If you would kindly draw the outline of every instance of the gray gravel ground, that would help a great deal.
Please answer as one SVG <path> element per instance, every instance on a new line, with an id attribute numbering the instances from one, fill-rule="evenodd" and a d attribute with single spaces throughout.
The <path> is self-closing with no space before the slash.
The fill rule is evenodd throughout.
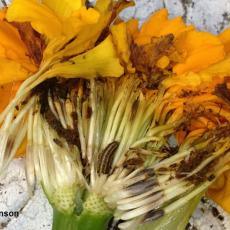
<path id="1" fill-rule="evenodd" d="M 0 210 L 16 211 L 20 211 L 20 215 L 16 218 L 6 218 L 0 217 L 0 229 L 11 230 L 51 230 L 52 210 L 40 188 L 37 188 L 34 195 L 30 196 L 27 190 L 24 168 L 24 159 L 16 159 L 10 166 L 8 170 L 7 176 L 2 179 L 0 185 Z M 141 24 L 148 16 L 158 9 L 165 7 L 169 8 L 170 18 L 181 14 L 188 23 L 193 24 L 200 30 L 205 31 L 209 31 L 213 33 L 218 33 L 230 25 L 230 0 L 136 0 L 136 6 L 125 10 L 121 15 L 125 19 L 132 17 L 138 18 Z M 191 226 L 187 229 L 210 230 L 208 229 L 221 230 L 230 230 L 230 217 L 219 207 L 217 207 L 218 213 L 212 206 L 216 206 L 213 202 L 206 200 L 203 203 L 202 201 L 191 219 Z"/>

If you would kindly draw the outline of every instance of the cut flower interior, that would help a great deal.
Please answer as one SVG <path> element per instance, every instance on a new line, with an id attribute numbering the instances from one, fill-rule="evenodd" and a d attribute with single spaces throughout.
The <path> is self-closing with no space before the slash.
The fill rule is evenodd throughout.
<path id="1" fill-rule="evenodd" d="M 54 210 L 53 223 L 53 230 L 73 229 L 95 229 L 174 229 L 180 221 L 180 229 L 184 229 L 201 196 L 212 186 L 216 186 L 219 178 L 230 171 L 230 77 L 227 32 L 218 37 L 205 32 L 197 32 L 194 27 L 185 25 L 180 17 L 168 20 L 165 8 L 155 14 L 139 29 L 135 18 L 123 23 L 118 15 L 121 10 L 134 3 L 127 1 L 98 0 L 94 6 L 90 6 L 87 2 L 66 0 L 62 2 L 57 0 L 39 1 L 14 0 L 4 13 L 4 19 L 17 33 L 17 38 L 33 64 L 38 69 L 25 75 L 12 77 L 7 64 L 4 70 L 9 84 L 20 81 L 12 99 L 5 105 L 0 115 L 0 170 L 2 174 L 16 154 L 25 146 L 26 170 L 29 192 L 33 192 L 37 182 L 41 184 L 42 188 Z M 6 96 L 10 85 L 4 85 L 0 91 Z M 229 206 L 222 201 L 224 208 L 230 211 Z M 21 65 L 23 56 L 16 59 Z M 221 191 L 230 189 L 223 186 Z"/>

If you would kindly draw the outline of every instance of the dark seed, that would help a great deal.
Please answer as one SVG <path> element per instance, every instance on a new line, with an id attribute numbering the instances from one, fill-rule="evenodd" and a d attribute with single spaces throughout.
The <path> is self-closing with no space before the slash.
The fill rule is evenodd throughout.
<path id="1" fill-rule="evenodd" d="M 162 217 L 163 215 L 164 217 L 164 210 L 155 210 L 155 209 L 151 211 L 146 214 L 144 218 L 144 223 L 158 219 Z"/>
<path id="2" fill-rule="evenodd" d="M 132 195 L 137 195 L 143 193 L 144 193 L 150 190 L 155 186 L 153 185 L 157 185 L 157 184 L 156 180 L 155 180 L 151 178 L 152 179 L 149 179 L 145 181 L 141 181 L 136 183 L 132 185 L 127 187 L 126 189 L 131 192 Z"/>
<path id="3" fill-rule="evenodd" d="M 111 218 L 108 224 L 107 230 L 119 230 L 118 226 L 119 224 L 125 222 L 122 220 L 114 220 L 114 218 Z"/>
<path id="4" fill-rule="evenodd" d="M 147 169 L 144 169 L 135 176 L 139 176 L 145 174 L 149 177 L 154 177 L 155 175 L 155 174 L 154 170 L 150 168 L 145 168 Z"/>
<path id="5" fill-rule="evenodd" d="M 189 230 L 191 226 L 191 224 L 189 222 L 186 226 L 185 230 Z"/>

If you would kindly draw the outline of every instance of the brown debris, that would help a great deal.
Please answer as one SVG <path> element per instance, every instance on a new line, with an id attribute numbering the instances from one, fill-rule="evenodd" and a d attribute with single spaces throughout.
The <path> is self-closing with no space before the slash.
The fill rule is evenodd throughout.
<path id="1" fill-rule="evenodd" d="M 32 59 L 35 65 L 39 66 L 42 60 L 43 56 L 43 51 L 45 47 L 45 42 L 41 35 L 33 29 L 30 23 L 28 22 L 13 22 L 12 24 L 18 29 L 20 36 L 22 40 L 27 48 L 28 52 L 28 56 Z"/>
<path id="2" fill-rule="evenodd" d="M 162 36 L 158 38 L 156 37 L 152 38 L 152 40 L 150 44 L 143 45 L 139 46 L 137 44 L 133 43 L 131 45 L 131 60 L 133 64 L 137 71 L 145 74 L 149 76 L 150 75 L 159 72 L 159 70 L 157 70 L 156 64 L 159 59 L 163 56 L 167 56 L 174 51 L 173 43 L 174 39 L 174 38 L 173 34 L 167 34 L 169 35 Z"/>
<path id="3" fill-rule="evenodd" d="M 80 146 L 79 136 L 77 131 L 74 129 L 64 129 L 61 124 L 56 118 L 50 110 L 47 110 L 43 115 L 46 120 L 51 127 L 56 131 L 58 135 L 66 140 L 68 144 L 73 145 Z"/>
<path id="4" fill-rule="evenodd" d="M 33 90 L 32 94 L 35 94 L 39 96 L 39 101 L 41 106 L 41 110 L 40 111 L 42 115 L 48 123 L 57 133 L 59 137 L 64 138 L 67 142 L 68 144 L 73 145 L 80 146 L 79 134 L 78 134 L 76 126 L 77 126 L 77 117 L 76 113 L 72 113 L 71 115 L 73 119 L 74 127 L 74 129 L 69 129 L 71 128 L 64 129 L 61 124 L 59 120 L 57 120 L 55 116 L 51 111 L 48 104 L 48 94 L 49 90 L 51 91 L 52 95 L 60 98 L 65 99 L 67 98 L 67 95 L 70 89 L 75 86 L 75 81 L 65 81 L 58 79 L 60 80 L 53 78 L 55 79 L 50 79 L 42 83 L 34 89 Z"/>
<path id="5" fill-rule="evenodd" d="M 228 89 L 226 82 L 222 84 L 218 84 L 215 89 L 215 95 L 216 95 L 222 99 L 227 103 L 230 104 L 230 89 Z"/>
<path id="6" fill-rule="evenodd" d="M 126 160 L 123 165 L 124 168 L 133 169 L 139 166 L 142 166 L 144 164 L 144 160 L 140 158 L 133 158 Z"/>
<path id="7" fill-rule="evenodd" d="M 122 166 L 127 169 L 133 170 L 144 165 L 146 158 L 149 155 L 145 153 L 144 153 L 142 149 L 136 148 L 130 148 L 126 153 L 122 163 Z"/>
<path id="8" fill-rule="evenodd" d="M 197 168 L 197 166 L 203 162 L 209 155 L 209 152 L 207 151 L 194 151 L 193 153 L 192 151 L 188 159 L 189 160 L 182 160 L 179 166 L 176 171 L 176 177 L 178 178 L 182 178 L 186 176 L 190 173 Z M 208 179 L 209 178 L 208 175 L 211 170 L 212 170 L 214 165 L 212 161 L 210 164 L 209 164 L 205 167 L 195 174 L 189 177 L 188 180 L 195 184 L 198 184 Z"/>

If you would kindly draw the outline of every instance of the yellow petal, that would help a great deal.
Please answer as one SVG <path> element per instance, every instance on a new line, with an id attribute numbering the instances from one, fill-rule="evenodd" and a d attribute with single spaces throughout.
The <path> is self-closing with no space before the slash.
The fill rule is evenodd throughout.
<path id="1" fill-rule="evenodd" d="M 97 23 L 99 19 L 100 15 L 99 12 L 91 8 L 87 9 L 84 7 L 81 8 L 72 14 L 72 16 L 67 18 L 63 21 L 63 26 L 64 34 L 68 36 L 68 37 L 75 36 L 76 36 L 83 27 L 88 25 Z"/>
<path id="2" fill-rule="evenodd" d="M 25 69 L 18 63 L 12 60 L 8 60 L 4 58 L 0 58 L 0 67 L 1 71 L 0 80 L 0 85 L 8 83 L 15 81 L 23 80 L 27 78 L 28 74 L 28 71 Z"/>
<path id="3" fill-rule="evenodd" d="M 35 30 L 42 34 L 46 35 L 48 38 L 52 38 L 58 36 L 63 33 L 62 28 L 62 23 L 58 16 L 54 15 L 56 14 L 46 6 L 43 4 L 35 0 L 13 0 L 12 4 L 9 6 L 6 17 L 8 21 L 13 22 L 11 21 L 24 22 L 31 22 L 31 24 Z"/>
<path id="4" fill-rule="evenodd" d="M 112 0 L 97 0 L 96 3 L 95 7 L 99 12 L 104 13 L 108 11 L 112 4 Z"/>
<path id="5" fill-rule="evenodd" d="M 128 40 L 126 23 L 123 22 L 112 26 L 111 29 L 112 38 L 117 50 L 118 54 L 118 55 L 125 65 L 126 65 L 128 72 L 133 73 L 135 72 L 135 70 L 132 66 L 132 64 L 130 60 L 130 51 L 129 44 Z"/>
<path id="6" fill-rule="evenodd" d="M 219 37 L 222 42 L 224 45 L 225 50 L 228 55 L 230 52 L 230 28 L 229 28 L 227 29 L 220 34 Z"/>
<path id="7" fill-rule="evenodd" d="M 74 11 L 78 10 L 84 5 L 84 1 L 80 0 L 43 0 L 42 2 L 51 9 L 60 17 L 67 17 L 71 16 Z"/>
<path id="8" fill-rule="evenodd" d="M 120 64 L 115 48 L 113 44 L 111 36 L 104 40 L 104 41 L 94 48 L 85 53 L 72 58 L 65 62 L 54 65 L 47 73 L 47 77 L 60 76 L 70 78 L 80 77 L 87 78 L 94 78 L 99 76 L 102 77 L 120 77 L 124 73 L 124 69 Z"/>
<path id="9" fill-rule="evenodd" d="M 108 25 L 110 21 L 111 17 L 111 12 L 107 12 L 103 14 L 102 14 L 96 24 L 89 25 L 81 29 L 77 37 L 71 44 L 67 45 L 63 51 L 64 55 L 65 56 L 69 56 L 76 55 L 82 53 L 87 50 L 92 48 L 93 47 L 100 36 L 102 32 Z"/>

